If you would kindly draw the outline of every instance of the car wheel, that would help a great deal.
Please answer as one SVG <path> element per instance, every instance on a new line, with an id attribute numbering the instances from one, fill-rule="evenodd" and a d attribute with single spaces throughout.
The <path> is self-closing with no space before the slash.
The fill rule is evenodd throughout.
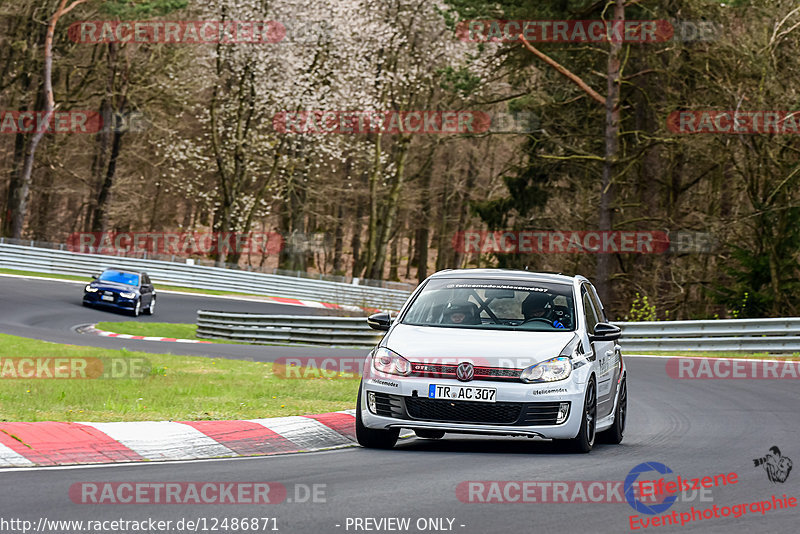
<path id="1" fill-rule="evenodd" d="M 394 446 L 399 436 L 399 429 L 390 429 L 388 430 L 367 428 L 363 423 L 361 415 L 361 405 L 362 389 L 360 384 L 358 395 L 356 410 L 356 436 L 359 444 L 367 448 L 390 449 Z"/>
<path id="2" fill-rule="evenodd" d="M 425 439 L 433 439 L 431 440 L 441 439 L 445 435 L 445 431 L 431 430 L 414 430 L 417 437 Z"/>
<path id="3" fill-rule="evenodd" d="M 618 444 L 622 441 L 625 428 L 627 413 L 627 393 L 626 380 L 622 379 L 619 389 L 617 406 L 615 412 L 613 425 L 608 429 L 598 434 L 599 441 L 611 444 Z"/>
<path id="4" fill-rule="evenodd" d="M 141 299 L 137 299 L 133 310 L 132 313 L 134 317 L 138 317 L 140 315 L 141 311 Z"/>
<path id="5" fill-rule="evenodd" d="M 593 378 L 588 382 L 585 398 L 580 429 L 578 435 L 569 441 L 570 446 L 574 452 L 587 453 L 591 451 L 595 442 L 595 434 L 597 407 L 595 382 Z"/>
<path id="6" fill-rule="evenodd" d="M 146 310 L 146 314 L 151 316 L 154 315 L 156 303 L 156 299 L 157 298 L 153 297 L 149 306 Z"/>

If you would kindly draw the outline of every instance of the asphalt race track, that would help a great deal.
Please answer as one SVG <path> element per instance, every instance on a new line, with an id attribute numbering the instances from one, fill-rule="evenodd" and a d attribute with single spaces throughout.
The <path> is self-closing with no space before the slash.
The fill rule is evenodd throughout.
<path id="1" fill-rule="evenodd" d="M 105 321 L 126 321 L 184 323 L 195 323 L 197 309 L 204 309 L 222 311 L 300 315 L 323 314 L 324 310 L 299 306 L 282 305 L 270 302 L 159 292 L 157 310 L 155 316 L 141 315 L 137 318 L 114 310 L 88 308 L 81 305 L 83 284 L 11 277 L 0 275 L 0 333 L 9 334 L 59 343 L 118 349 L 122 348 L 144 352 L 210 356 L 261 361 L 272 361 L 279 357 L 309 356 L 310 347 L 236 345 L 232 344 L 198 344 L 162 343 L 151 341 L 115 339 L 76 333 L 73 327 Z M 367 351 L 348 349 L 327 349 L 341 356 L 365 355 Z"/>
<path id="2" fill-rule="evenodd" d="M 426 532 L 493 533 L 632 532 L 628 517 L 639 514 L 625 502 L 511 503 L 472 503 L 459 501 L 455 488 L 465 481 L 623 481 L 631 469 L 643 462 L 662 462 L 674 472 L 666 477 L 698 478 L 736 472 L 737 483 L 712 490 L 710 496 L 689 495 L 673 504 L 666 514 L 732 506 L 770 500 L 774 496 L 800 497 L 800 473 L 797 466 L 784 483 L 770 481 L 763 467 L 755 467 L 753 459 L 764 456 L 772 446 L 779 446 L 784 456 L 800 462 L 800 442 L 797 383 L 793 380 L 677 380 L 666 375 L 664 358 L 627 358 L 630 410 L 625 439 L 621 445 L 599 445 L 588 455 L 563 454 L 548 442 L 525 439 L 489 439 L 453 436 L 440 441 L 406 439 L 390 452 L 352 448 L 324 452 L 242 459 L 68 468 L 17 469 L 0 472 L 0 532 L 18 532 L 1 520 L 31 520 L 34 532 L 39 520 L 159 520 L 175 522 L 205 518 L 197 532 L 243 532 L 219 526 L 224 518 L 277 518 L 259 524 L 258 531 L 318 534 L 346 532 Z M 220 355 L 271 360 L 290 347 L 193 346 L 112 340 L 82 336 L 71 331 L 72 325 L 116 319 L 113 313 L 83 309 L 80 305 L 80 285 L 27 281 L 0 277 L 0 328 L 2 332 L 60 342 L 201 355 L 205 349 Z M 69 499 L 70 486 L 82 482 L 278 482 L 286 486 L 289 495 L 284 503 L 268 505 L 130 504 L 78 504 Z M 742 517 L 722 517 L 638 530 L 649 532 L 797 532 L 797 508 L 761 512 L 748 510 Z M 159 302 L 157 321 L 191 322 L 196 308 L 210 305 L 204 298 L 172 295 Z M 301 313 L 311 310 L 214 299 L 216 309 L 254 310 Z M 374 522 L 355 522 L 355 518 L 410 518 L 407 530 L 376 529 Z M 320 492 L 314 502 L 295 502 L 315 484 Z M 443 519 L 438 529 L 422 522 L 429 518 Z M 116 532 L 110 526 L 87 532 Z M 318 349 L 321 354 L 334 354 L 333 349 Z M 70 532 L 76 529 L 50 530 L 46 532 Z"/>

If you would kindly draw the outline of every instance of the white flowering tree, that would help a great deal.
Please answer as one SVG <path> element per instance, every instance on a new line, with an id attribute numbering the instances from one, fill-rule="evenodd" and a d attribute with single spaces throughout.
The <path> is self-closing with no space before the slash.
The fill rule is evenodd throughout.
<path id="1" fill-rule="evenodd" d="M 354 176 L 367 176 L 369 215 L 364 273 L 380 279 L 408 171 L 410 151 L 416 146 L 413 134 L 358 133 L 348 134 L 299 133 L 273 127 L 273 119 L 282 112 L 341 111 L 405 111 L 447 109 L 464 105 L 439 87 L 446 74 L 471 68 L 477 81 L 492 60 L 477 61 L 474 45 L 456 40 L 442 13 L 443 3 L 420 0 L 283 0 L 272 3 L 254 0 L 211 0 L 195 7 L 201 20 L 248 21 L 278 21 L 287 34 L 277 43 L 220 43 L 205 46 L 190 70 L 172 73 L 185 104 L 185 116 L 197 121 L 196 137 L 177 136 L 167 149 L 175 165 L 169 171 L 187 194 L 195 197 L 213 211 L 213 228 L 221 232 L 247 232 L 276 205 L 282 231 L 303 233 L 314 195 L 345 194 Z"/>

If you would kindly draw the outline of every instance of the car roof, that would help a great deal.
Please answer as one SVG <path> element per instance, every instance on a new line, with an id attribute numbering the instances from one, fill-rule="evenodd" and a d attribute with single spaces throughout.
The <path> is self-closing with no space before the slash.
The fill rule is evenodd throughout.
<path id="1" fill-rule="evenodd" d="M 569 284 L 573 284 L 577 281 L 589 281 L 584 277 L 579 275 L 575 276 L 571 276 L 559 274 L 535 272 L 523 270 L 509 269 L 450 269 L 437 272 L 430 276 L 431 279 L 438 278 L 486 279 L 515 280 L 530 280 Z"/>

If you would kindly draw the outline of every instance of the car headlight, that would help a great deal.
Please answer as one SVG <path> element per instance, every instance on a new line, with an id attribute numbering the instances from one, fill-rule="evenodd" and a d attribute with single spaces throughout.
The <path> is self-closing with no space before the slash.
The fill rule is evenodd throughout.
<path id="1" fill-rule="evenodd" d="M 373 355 L 373 366 L 375 370 L 384 373 L 405 376 L 411 374 L 411 366 L 410 362 L 398 354 L 384 347 L 377 348 Z"/>
<path id="2" fill-rule="evenodd" d="M 135 297 L 136 295 L 136 293 L 132 292 L 122 292 L 121 291 L 120 296 L 127 299 L 131 299 Z"/>
<path id="3" fill-rule="evenodd" d="M 91 293 L 96 292 L 99 290 L 95 287 L 90 286 L 92 285 L 88 285 L 85 287 L 85 291 Z"/>
<path id="4" fill-rule="evenodd" d="M 536 382 L 549 382 L 563 380 L 570 376 L 572 369 L 572 363 L 571 358 L 560 356 L 534 365 L 530 366 L 522 371 L 520 378 L 523 382 L 529 383 Z"/>

